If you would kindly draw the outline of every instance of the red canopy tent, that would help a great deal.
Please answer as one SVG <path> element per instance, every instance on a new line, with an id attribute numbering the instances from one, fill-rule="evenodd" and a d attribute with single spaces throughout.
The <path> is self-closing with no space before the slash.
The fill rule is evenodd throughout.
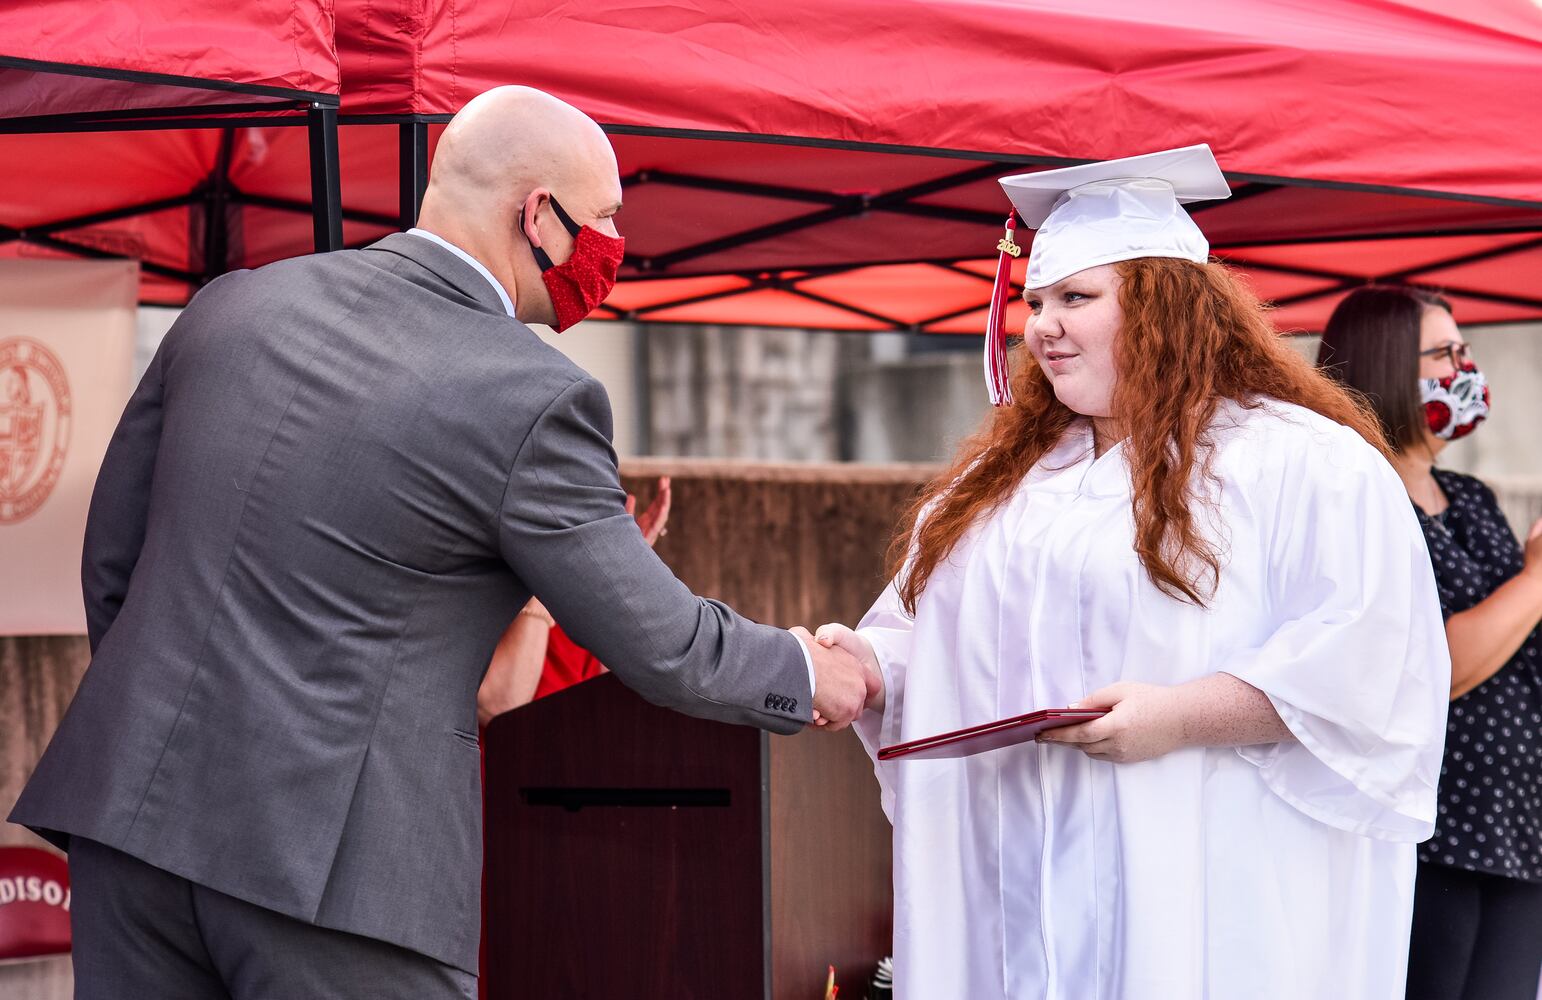
<path id="1" fill-rule="evenodd" d="M 194 288 L 243 259 L 229 245 L 241 237 L 230 171 L 264 155 L 268 143 L 238 131 L 253 125 L 306 125 L 290 168 L 304 195 L 283 206 L 293 230 L 258 253 L 269 260 L 318 246 L 340 246 L 336 156 L 339 77 L 330 0 L 264 0 L 215 10 L 189 0 L 137 0 L 133 5 L 84 0 L 45 0 L 0 9 L 0 160 L 6 183 L 0 190 L 0 254 L 135 257 L 142 261 L 145 301 L 183 302 Z"/>
<path id="2" fill-rule="evenodd" d="M 708 0 L 674 8 L 633 0 L 582 9 L 550 3 L 453 4 L 448 0 L 342 0 L 334 9 L 343 89 L 341 151 L 347 243 L 365 242 L 413 218 L 435 128 L 476 92 L 501 83 L 527 83 L 563 96 L 608 125 L 629 189 L 621 222 L 631 250 L 610 314 L 646 320 L 980 333 L 990 286 L 991 254 L 1006 205 L 993 178 L 1008 172 L 1210 141 L 1235 186 L 1232 200 L 1197 208 L 1216 251 L 1246 269 L 1285 327 L 1317 328 L 1341 290 L 1373 278 L 1439 284 L 1452 291 L 1464 323 L 1542 318 L 1542 197 L 1532 180 L 1542 152 L 1542 12 L 1527 0 L 1474 0 L 1456 17 L 1439 11 L 1439 0 L 1256 0 L 1150 7 L 1128 0 L 1038 2 L 793 0 L 767 6 Z M 305 251 L 306 145 L 296 130 L 256 128 L 228 148 L 226 175 L 233 210 L 224 266 L 245 266 Z M 120 146 L 72 135 L 71 154 L 115 163 L 80 186 L 53 189 L 52 197 L 76 199 L 134 177 L 138 197 L 209 175 L 220 154 L 214 135 L 173 133 L 166 148 L 120 163 Z M 0 139 L 0 161 L 12 179 L 0 217 L 48 213 L 49 157 Z M 176 222 L 128 229 L 152 261 L 199 258 Z M 180 302 L 216 265 L 146 282 L 146 298 Z M 82 239 L 124 226 L 80 226 Z"/>
<path id="3" fill-rule="evenodd" d="M 329 3 L 241 3 L 215 12 L 196 0 L 137 0 L 133 5 L 86 0 L 33 0 L 25 4 L 9 4 L 0 13 L 0 120 L 29 119 L 32 125 L 85 118 L 144 117 L 173 109 L 176 113 L 291 109 L 314 101 L 336 104 L 338 73 Z"/>
<path id="4" fill-rule="evenodd" d="M 480 90 L 501 83 L 529 83 L 572 101 L 609 127 L 628 187 L 621 223 L 631 251 L 613 310 L 635 319 L 981 332 L 992 264 L 988 259 L 1006 206 L 993 178 L 1008 172 L 1209 141 L 1235 187 L 1232 200 L 1198 208 L 1217 252 L 1247 270 L 1284 327 L 1319 328 L 1339 292 L 1371 279 L 1443 284 L 1467 323 L 1542 318 L 1542 199 L 1535 168 L 1542 159 L 1542 11 L 1527 0 L 1477 0 L 1453 15 L 1436 0 L 1240 0 L 1151 6 L 1134 0 L 1058 0 L 1012 3 L 971 0 L 785 0 L 772 6 L 713 0 L 666 8 L 646 0 L 622 0 L 584 11 L 567 4 L 513 3 L 456 6 L 445 0 L 380 0 L 337 10 L 345 121 L 440 122 Z"/>

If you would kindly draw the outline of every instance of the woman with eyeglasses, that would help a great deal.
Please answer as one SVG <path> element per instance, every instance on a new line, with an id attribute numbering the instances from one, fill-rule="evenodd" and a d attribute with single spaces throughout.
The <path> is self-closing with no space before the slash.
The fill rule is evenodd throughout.
<path id="1" fill-rule="evenodd" d="M 1542 966 L 1542 650 L 1542 520 L 1533 525 L 1523 546 L 1514 537 L 1490 489 L 1475 478 L 1437 468 L 1436 459 L 1449 443 L 1472 432 L 1489 413 L 1489 391 L 1445 299 L 1427 291 L 1398 287 L 1366 287 L 1347 296 L 1330 317 L 1319 352 L 1318 365 L 1369 401 L 1395 450 L 1393 464 L 1407 487 L 1428 543 L 1452 659 L 1451 703 L 1435 833 L 1420 847 L 1406 997 L 1413 1000 L 1535 1000 Z"/>

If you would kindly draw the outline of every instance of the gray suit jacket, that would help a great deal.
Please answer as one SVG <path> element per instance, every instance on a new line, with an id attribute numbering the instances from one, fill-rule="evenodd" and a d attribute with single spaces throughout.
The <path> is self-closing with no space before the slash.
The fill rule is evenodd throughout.
<path id="1" fill-rule="evenodd" d="M 652 553 L 622 505 L 606 395 L 598 383 L 504 312 L 488 281 L 451 252 L 417 236 L 393 234 L 367 249 L 300 258 L 221 277 L 200 292 L 171 330 L 123 415 L 98 476 L 86 533 L 83 579 L 93 659 L 74 702 L 10 817 L 65 845 L 70 834 L 91 838 L 218 891 L 321 925 L 386 940 L 473 972 L 477 967 L 481 846 L 476 693 L 497 638 L 534 592 L 572 636 L 648 700 L 700 716 L 790 733 L 810 718 L 809 674 L 798 641 L 783 630 L 749 623 L 722 604 L 693 596 Z"/>

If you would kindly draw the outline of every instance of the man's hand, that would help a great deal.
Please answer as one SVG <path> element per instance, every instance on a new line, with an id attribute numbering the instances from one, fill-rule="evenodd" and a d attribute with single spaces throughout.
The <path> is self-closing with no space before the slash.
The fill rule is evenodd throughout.
<path id="1" fill-rule="evenodd" d="M 871 688 L 870 673 L 862 663 L 845 650 L 827 647 L 815 641 L 807 629 L 800 626 L 790 630 L 809 650 L 815 671 L 814 718 L 816 723 L 835 731 L 844 728 L 857 718 L 863 710 Z"/>
<path id="2" fill-rule="evenodd" d="M 1119 763 L 1129 763 L 1150 760 L 1189 744 L 1186 734 L 1187 712 L 1186 700 L 1177 688 L 1146 683 L 1120 682 L 1101 689 L 1070 707 L 1082 709 L 1109 709 L 1108 714 L 1092 721 L 1046 731 L 1038 737 L 1040 742 L 1066 744 L 1095 759 Z"/>
<path id="3" fill-rule="evenodd" d="M 884 687 L 883 676 L 875 653 L 870 642 L 849 627 L 839 623 L 826 623 L 815 632 L 816 642 L 828 648 L 841 649 L 855 657 L 867 669 L 869 684 L 865 709 L 881 712 L 884 708 L 886 693 Z"/>

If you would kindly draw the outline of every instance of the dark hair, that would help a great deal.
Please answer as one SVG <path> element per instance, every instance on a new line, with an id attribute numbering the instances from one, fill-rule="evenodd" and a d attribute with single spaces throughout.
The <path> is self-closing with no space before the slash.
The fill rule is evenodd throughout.
<path id="1" fill-rule="evenodd" d="M 1399 452 L 1420 443 L 1425 423 L 1418 389 L 1421 324 L 1424 310 L 1431 307 L 1453 312 L 1450 303 L 1436 292 L 1410 287 L 1372 285 L 1355 290 L 1338 304 L 1327 323 L 1318 351 L 1317 365 L 1330 377 L 1362 396 L 1377 418 L 1389 443 Z"/>

